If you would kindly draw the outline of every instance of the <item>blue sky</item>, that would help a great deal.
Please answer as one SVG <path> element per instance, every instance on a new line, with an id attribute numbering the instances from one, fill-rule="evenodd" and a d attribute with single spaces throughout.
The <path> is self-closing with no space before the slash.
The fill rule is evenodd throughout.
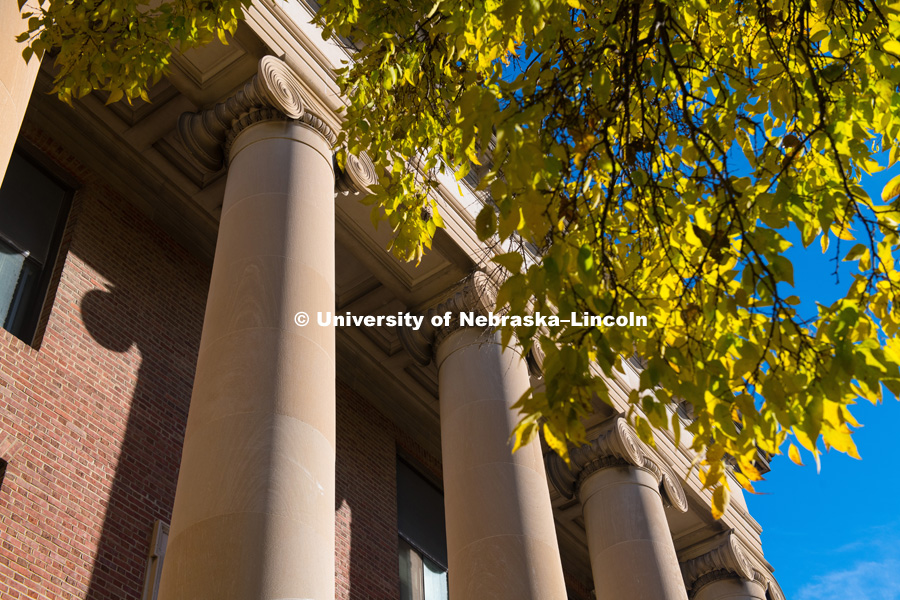
<path id="1" fill-rule="evenodd" d="M 766 557 L 775 568 L 775 575 L 789 600 L 900 600 L 900 477 L 895 456 L 898 452 L 895 441 L 900 424 L 900 402 L 887 395 L 882 405 L 861 404 L 854 408 L 854 415 L 863 426 L 854 435 L 862 460 L 856 460 L 833 451 L 823 455 L 819 474 L 809 454 L 804 457 L 805 467 L 796 466 L 786 457 L 775 457 L 765 481 L 757 485 L 758 495 L 746 495 L 751 514 L 763 527 L 762 539 Z M 805 249 L 798 243 L 787 254 L 794 264 L 795 292 L 803 301 L 801 308 L 806 315 L 816 303 L 829 304 L 842 296 L 850 279 L 849 263 L 844 263 L 839 285 L 834 275 L 833 251 L 823 255 L 818 242 Z M 900 171 L 899 164 L 892 169 L 865 179 L 864 184 L 871 197 L 879 197 L 884 184 Z"/>

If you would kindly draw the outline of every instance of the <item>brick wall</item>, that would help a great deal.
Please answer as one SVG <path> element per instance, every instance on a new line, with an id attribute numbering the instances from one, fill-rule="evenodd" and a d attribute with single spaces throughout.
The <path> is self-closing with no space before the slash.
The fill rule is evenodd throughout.
<path id="1" fill-rule="evenodd" d="M 398 591 L 396 481 L 395 465 L 396 453 L 393 431 L 389 421 L 355 394 L 339 384 L 338 389 L 339 402 L 337 409 L 337 450 L 335 511 L 336 525 L 336 600 L 380 598 L 396 598 Z"/>
<path id="2" fill-rule="evenodd" d="M 22 133 L 80 184 L 63 245 L 69 250 L 58 264 L 61 273 L 39 351 L 0 329 L 0 456 L 10 462 L 0 494 L 0 598 L 62 598 L 119 599 L 140 597 L 152 523 L 170 517 L 209 277 L 209 269 L 191 257 L 137 211 L 112 193 L 98 176 L 83 167 L 40 132 L 30 128 Z"/>
<path id="3" fill-rule="evenodd" d="M 393 423 L 352 390 L 338 381 L 336 493 L 336 600 L 397 599 L 399 594 L 398 527 L 396 485 L 396 464 L 398 453 L 420 469 L 431 474 L 439 482 L 441 478 L 440 464 Z"/>

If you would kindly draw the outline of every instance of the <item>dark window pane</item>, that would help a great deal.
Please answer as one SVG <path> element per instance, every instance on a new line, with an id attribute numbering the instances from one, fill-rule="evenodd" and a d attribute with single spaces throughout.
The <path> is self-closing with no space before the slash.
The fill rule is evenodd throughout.
<path id="1" fill-rule="evenodd" d="M 0 192 L 0 233 L 7 243 L 30 256 L 43 266 L 51 254 L 52 242 L 61 211 L 65 203 L 68 191 L 50 178 L 41 170 L 19 154 L 13 152 Z"/>
<path id="2" fill-rule="evenodd" d="M 440 491 L 405 463 L 397 461 L 398 515 L 400 534 L 427 557 L 446 570 L 447 556 L 443 496 Z"/>
<path id="3" fill-rule="evenodd" d="M 9 310 L 15 296 L 25 261 L 25 256 L 21 253 L 14 249 L 4 241 L 0 240 L 0 322 L 5 322 L 9 314 Z"/>
<path id="4" fill-rule="evenodd" d="M 12 332 L 22 331 L 26 326 L 31 304 L 39 289 L 41 270 L 41 266 L 31 259 L 9 253 L 4 243 L 0 240 L 0 303 L 0 313 L 3 328 Z"/>
<path id="5" fill-rule="evenodd" d="M 0 190 L 0 325 L 24 341 L 32 343 L 48 286 L 69 206 L 69 191 L 22 155 L 14 151 Z"/>

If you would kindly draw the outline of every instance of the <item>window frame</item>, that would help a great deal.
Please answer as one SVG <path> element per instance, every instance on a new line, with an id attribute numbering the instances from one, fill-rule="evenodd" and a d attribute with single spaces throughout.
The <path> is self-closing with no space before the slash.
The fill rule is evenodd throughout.
<path id="1" fill-rule="evenodd" d="M 170 525 L 158 518 L 154 523 L 151 535 L 144 578 L 144 585 L 141 598 L 145 600 L 156 600 L 158 596 L 162 571 L 170 532 Z"/>
<path id="2" fill-rule="evenodd" d="M 76 196 L 81 185 L 76 181 L 42 151 L 31 143 L 20 138 L 16 143 L 11 154 L 16 155 L 28 162 L 50 180 L 64 190 L 63 197 L 50 240 L 50 250 L 41 270 L 34 299 L 24 310 L 24 320 L 28 324 L 27 337 L 22 337 L 17 333 L 0 326 L 2 330 L 36 350 L 40 349 L 61 274 L 61 265 L 68 253 L 68 243 L 64 243 L 72 225 Z"/>
<path id="3" fill-rule="evenodd" d="M 399 563 L 401 554 L 406 551 L 408 558 L 410 589 L 410 600 L 425 600 L 425 584 L 424 580 L 426 559 L 443 570 L 445 574 L 449 572 L 448 566 L 444 561 L 433 556 L 400 531 L 399 522 L 399 488 L 398 490 L 397 502 L 398 508 L 398 550 L 397 554 Z M 437 491 L 443 499 L 444 491 L 440 481 L 432 474 L 425 470 L 413 459 L 401 452 L 397 452 L 395 459 L 395 474 L 399 472 L 400 462 L 404 465 L 413 473 Z M 402 596 L 402 580 L 398 591 Z M 447 584 L 449 596 L 449 578 Z M 398 564 L 398 568 L 402 565 Z"/>

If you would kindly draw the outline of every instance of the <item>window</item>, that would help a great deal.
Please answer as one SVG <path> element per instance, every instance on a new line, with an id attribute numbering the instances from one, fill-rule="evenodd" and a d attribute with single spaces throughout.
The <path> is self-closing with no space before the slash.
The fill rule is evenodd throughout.
<path id="1" fill-rule="evenodd" d="M 60 184 L 18 150 L 12 154 L 0 191 L 0 323 L 2 327 L 27 343 L 33 342 L 46 296 L 71 202 L 71 190 Z"/>
<path id="2" fill-rule="evenodd" d="M 442 493 L 425 478 L 404 462 L 397 460 L 397 484 L 399 535 L 399 562 L 401 589 L 400 600 L 448 600 L 446 536 Z"/>
<path id="3" fill-rule="evenodd" d="M 151 540 L 145 576 L 144 589 L 142 596 L 142 600 L 156 600 L 159 591 L 159 587 L 163 564 L 169 533 L 169 526 L 158 519 L 154 524 Z"/>
<path id="4" fill-rule="evenodd" d="M 8 463 L 5 459 L 0 459 L 0 489 L 2 489 L 2 485 L 4 480 Z"/>

